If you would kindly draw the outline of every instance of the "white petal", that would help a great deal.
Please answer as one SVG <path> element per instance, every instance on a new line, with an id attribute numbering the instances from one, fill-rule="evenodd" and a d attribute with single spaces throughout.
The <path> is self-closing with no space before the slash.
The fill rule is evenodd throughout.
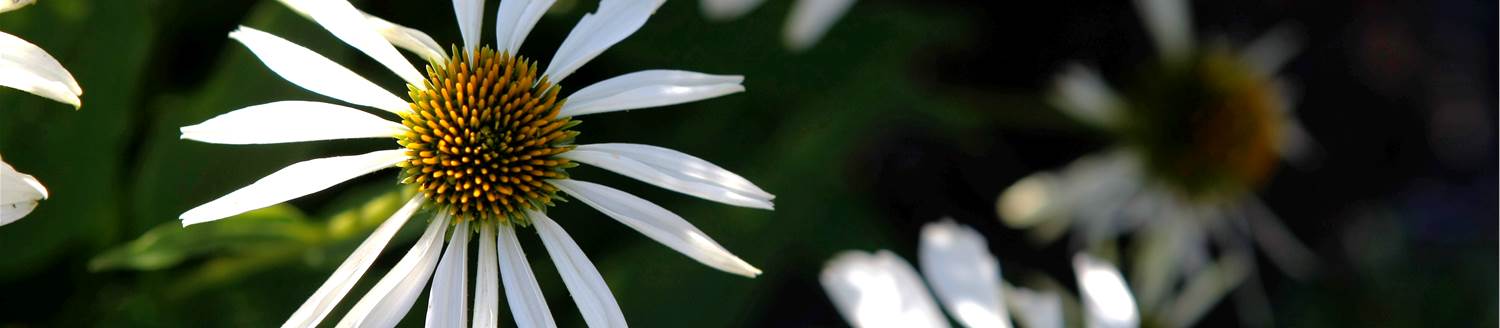
<path id="1" fill-rule="evenodd" d="M 424 86 L 423 75 L 409 62 L 379 33 L 370 27 L 365 14 L 357 9 L 346 0 L 279 0 L 296 12 L 316 22 L 345 43 L 359 50 L 382 64 L 408 83 L 420 87 Z"/>
<path id="2" fill-rule="evenodd" d="M 434 275 L 429 297 L 426 319 L 426 327 L 468 327 L 467 261 L 468 255 L 468 241 L 472 232 L 469 228 L 470 220 L 465 220 L 456 225 Z"/>
<path id="3" fill-rule="evenodd" d="M 498 326 L 500 319 L 499 314 L 500 276 L 498 271 L 495 228 L 493 224 L 483 223 L 480 227 L 480 248 L 477 256 L 478 264 L 474 300 L 473 327 L 480 328 L 494 328 Z"/>
<path id="4" fill-rule="evenodd" d="M 635 109 L 665 106 L 697 101 L 745 91 L 742 85 L 743 76 L 733 75 L 712 75 L 694 72 L 673 70 L 648 70 L 623 75 L 596 83 L 571 94 L 558 115 L 562 117 Z"/>
<path id="5" fill-rule="evenodd" d="M 479 39 L 483 24 L 483 18 L 484 0 L 453 0 L 453 4 L 457 22 L 464 42 L 465 49 L 471 51 L 479 46 Z"/>
<path id="6" fill-rule="evenodd" d="M 639 29 L 665 0 L 602 0 L 597 11 L 585 15 L 574 28 L 559 47 L 543 74 L 553 83 L 558 83 L 605 50 L 629 36 Z"/>
<path id="7" fill-rule="evenodd" d="M 729 20 L 741 17 L 762 4 L 765 0 L 702 0 L 700 3 L 700 8 L 704 16 L 714 20 Z"/>
<path id="8" fill-rule="evenodd" d="M 997 204 L 997 210 L 1003 223 L 1012 228 L 1023 229 L 1030 228 L 1044 222 L 1059 218 L 1066 205 L 1060 194 L 1060 181 L 1053 173 L 1042 171 L 1027 176 L 1017 181 L 1003 191 Z"/>
<path id="9" fill-rule="evenodd" d="M 1064 328 L 1064 317 L 1061 298 L 1057 293 L 1049 291 L 1035 291 L 1024 288 L 1007 287 L 1005 291 L 1006 302 L 1010 309 L 1015 315 L 1017 321 L 1023 326 L 1029 328 Z"/>
<path id="10" fill-rule="evenodd" d="M 1136 304 L 1119 271 L 1113 265 L 1080 252 L 1073 259 L 1073 265 L 1085 310 L 1089 327 L 1105 327 L 1109 328 L 1120 327 L 1137 327 L 1139 320 Z"/>
<path id="11" fill-rule="evenodd" d="M 1167 59 L 1180 59 L 1189 53 L 1194 45 L 1191 12 L 1186 0 L 1134 0 L 1135 5 L 1140 13 L 1144 25 L 1155 43 L 1160 54 Z"/>
<path id="12" fill-rule="evenodd" d="M 0 13 L 6 12 L 19 9 L 26 6 L 33 4 L 36 0 L 0 0 Z"/>
<path id="13" fill-rule="evenodd" d="M 513 228 L 509 225 L 498 225 L 499 236 L 498 240 L 499 248 L 501 252 L 499 261 L 502 281 L 511 312 L 518 327 L 527 328 L 556 326 L 550 314 L 544 297 L 534 276 Z"/>
<path id="14" fill-rule="evenodd" d="M 969 327 L 1011 327 L 1001 287 L 999 262 L 989 253 L 986 240 L 977 231 L 957 224 L 949 218 L 939 222 L 926 224 L 922 230 L 918 254 L 920 267 L 927 281 L 950 314 L 961 323 Z"/>
<path id="15" fill-rule="evenodd" d="M 409 201 L 376 229 L 340 265 L 309 299 L 303 303 L 293 315 L 281 327 L 316 327 L 334 308 L 337 304 L 354 286 L 378 257 L 383 249 L 400 229 L 421 206 L 425 201 L 425 197 L 418 195 Z"/>
<path id="16" fill-rule="evenodd" d="M 79 96 L 83 93 L 73 76 L 54 58 L 43 49 L 20 38 L 0 31 L 0 86 L 13 88 L 77 107 L 81 106 Z M 2 2 L 11 0 L 0 0 Z"/>
<path id="17" fill-rule="evenodd" d="M 548 182 L 590 206 L 653 239 L 708 266 L 727 272 L 752 277 L 759 275 L 760 271 L 729 252 L 702 232 L 679 216 L 656 205 L 627 193 L 602 185 L 576 180 L 548 180 Z"/>
<path id="18" fill-rule="evenodd" d="M 1245 282 L 1253 268 L 1253 264 L 1245 253 L 1238 251 L 1232 251 L 1220 256 L 1219 260 L 1197 271 L 1193 276 L 1185 278 L 1182 289 L 1168 311 L 1171 325 L 1176 326 L 1194 326 L 1199 319 L 1218 304 L 1227 295 Z"/>
<path id="19" fill-rule="evenodd" d="M 1250 43 L 1243 51 L 1242 55 L 1256 71 L 1266 78 L 1272 77 L 1299 51 L 1302 41 L 1301 35 L 1292 27 L 1288 25 L 1280 25 L 1275 27 Z"/>
<path id="20" fill-rule="evenodd" d="M 224 218 L 286 201 L 322 190 L 347 180 L 384 168 L 391 167 L 407 158 L 405 150 L 398 149 L 372 152 L 367 154 L 316 159 L 297 163 L 282 169 L 263 178 L 250 185 L 183 213 L 180 218 L 185 226 Z"/>
<path id="21" fill-rule="evenodd" d="M 872 254 L 856 251 L 846 251 L 831 259 L 820 274 L 820 281 L 835 306 L 852 327 L 948 327 L 948 324 L 912 267 L 899 257 L 885 250 Z"/>
<path id="22" fill-rule="evenodd" d="M 616 327 L 624 328 L 628 326 L 616 300 L 602 277 L 592 263 L 562 227 L 541 212 L 531 211 L 528 215 L 572 297 L 589 327 L 599 328 Z"/>
<path id="23" fill-rule="evenodd" d="M 824 36 L 834 23 L 841 19 L 854 4 L 856 0 L 798 0 L 792 9 L 787 20 L 783 36 L 788 48 L 795 51 L 805 50 L 816 44 Z"/>
<path id="24" fill-rule="evenodd" d="M 1122 117 L 1124 103 L 1117 94 L 1100 76 L 1096 71 L 1084 65 L 1073 63 L 1054 78 L 1053 93 L 1050 100 L 1052 104 L 1071 117 L 1084 123 L 1099 127 L 1117 127 Z"/>
<path id="25" fill-rule="evenodd" d="M 758 199 L 772 200 L 775 196 L 763 190 L 744 178 L 705 160 L 667 148 L 640 144 L 618 143 L 579 145 L 576 150 L 598 151 L 621 156 L 652 166 L 663 172 L 671 174 L 682 180 L 699 182 L 719 186 Z"/>
<path id="26" fill-rule="evenodd" d="M 773 206 L 770 199 L 740 193 L 735 190 L 714 184 L 682 179 L 662 169 L 654 167 L 620 154 L 588 150 L 577 149 L 565 153 L 559 156 L 567 159 L 602 168 L 664 188 L 709 200 L 731 205 L 772 210 Z"/>
<path id="27" fill-rule="evenodd" d="M 543 14 L 554 4 L 555 0 L 502 0 L 497 10 L 496 29 L 496 49 L 513 54 L 517 54 L 519 48 Z M 556 83 L 559 79 L 553 78 L 551 82 Z"/>
<path id="28" fill-rule="evenodd" d="M 262 144 L 360 138 L 390 138 L 406 132 L 406 127 L 360 110 L 328 103 L 305 101 L 282 101 L 252 106 L 226 113 L 196 125 L 181 128 L 181 138 L 219 144 Z"/>
<path id="29" fill-rule="evenodd" d="M 444 235 L 450 223 L 450 216 L 445 212 L 434 217 L 418 241 L 385 276 L 360 299 L 337 325 L 337 327 L 393 327 L 404 317 L 426 286 L 441 255 Z"/>
<path id="30" fill-rule="evenodd" d="M 431 63 L 444 63 L 448 58 L 447 51 L 431 37 L 422 31 L 395 24 L 378 17 L 366 14 L 367 23 L 389 42 L 398 47 L 416 54 Z"/>
<path id="31" fill-rule="evenodd" d="M 243 44 L 274 72 L 290 82 L 310 91 L 353 104 L 373 107 L 400 114 L 411 110 L 407 102 L 391 93 L 338 64 L 312 51 L 281 38 L 249 27 L 242 26 L 228 35 Z"/>
<path id="32" fill-rule="evenodd" d="M 30 175 L 18 172 L 12 166 L 0 160 L 0 227 L 16 221 L 33 211 L 40 201 L 48 197 L 48 192 L 40 182 Z"/>

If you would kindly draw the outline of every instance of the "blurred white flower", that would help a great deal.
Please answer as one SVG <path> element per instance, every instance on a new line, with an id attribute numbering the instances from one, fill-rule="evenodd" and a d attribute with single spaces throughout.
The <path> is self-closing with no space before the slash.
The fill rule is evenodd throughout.
<path id="1" fill-rule="evenodd" d="M 6 225 L 22 218 L 34 210 L 39 201 L 48 198 L 48 193 L 44 186 L 32 176 L 17 171 L 9 164 L 0 159 L 0 226 Z"/>
<path id="2" fill-rule="evenodd" d="M 753 278 L 761 271 L 732 254 L 681 217 L 643 199 L 603 185 L 570 179 L 565 170 L 582 162 L 681 193 L 736 206 L 771 209 L 773 196 L 741 177 L 701 159 L 665 148 L 634 144 L 575 144 L 574 116 L 680 104 L 744 91 L 740 77 L 671 70 L 645 70 L 602 81 L 560 98 L 560 82 L 584 64 L 639 29 L 665 0 L 605 0 L 576 25 L 543 71 L 516 51 L 553 0 L 502 0 L 497 8 L 495 49 L 480 45 L 483 0 L 453 0 L 463 41 L 460 53 L 450 55 L 427 34 L 367 15 L 344 0 L 280 0 L 389 69 L 407 82 L 408 102 L 325 57 L 279 37 L 245 26 L 230 34 L 282 78 L 315 93 L 400 116 L 396 122 L 344 105 L 305 101 L 284 101 L 246 107 L 182 129 L 182 138 L 221 144 L 259 144 L 358 138 L 394 138 L 401 147 L 359 155 L 316 159 L 291 165 L 241 189 L 181 214 L 184 225 L 213 221 L 300 197 L 384 168 L 400 167 L 402 183 L 414 185 L 421 192 L 379 227 L 285 323 L 287 327 L 316 327 L 354 286 L 401 227 L 422 207 L 436 212 L 415 246 L 345 314 L 338 326 L 393 326 L 406 314 L 431 279 L 426 320 L 431 327 L 495 327 L 498 321 L 501 285 L 514 319 L 521 327 L 550 327 L 555 325 L 518 240 L 516 228 L 534 227 L 586 322 L 592 327 L 625 327 L 625 318 L 600 274 L 560 225 L 544 213 L 561 191 L 657 241 L 712 268 Z M 470 316 L 468 246 L 475 234 L 479 243 Z M 429 61 L 424 74 L 397 52 L 397 46 Z"/>
<path id="3" fill-rule="evenodd" d="M 787 19 L 783 31 L 783 40 L 786 47 L 794 51 L 805 51 L 818 43 L 833 25 L 843 17 L 854 4 L 856 0 L 796 0 Z M 732 20 L 743 16 L 762 4 L 764 0 L 701 0 L 700 7 L 705 17 L 716 20 Z"/>
<path id="4" fill-rule="evenodd" d="M 1082 64 L 1070 64 L 1055 78 L 1052 99 L 1057 108 L 1078 121 L 1118 137 L 1118 145 L 1098 154 L 1088 155 L 1059 170 L 1036 173 L 1013 184 L 1000 196 L 996 207 L 1003 221 L 1014 228 L 1032 228 L 1039 240 L 1053 240 L 1070 226 L 1080 247 L 1091 248 L 1125 234 L 1137 234 L 1132 280 L 1140 307 L 1171 325 L 1189 325 L 1249 275 L 1256 243 L 1277 266 L 1295 277 L 1305 277 L 1315 265 L 1311 252 L 1301 245 L 1255 196 L 1253 190 L 1269 177 L 1282 159 L 1303 164 L 1313 156 L 1315 147 L 1292 113 L 1288 87 L 1274 75 L 1296 50 L 1294 34 L 1280 27 L 1242 49 L 1232 50 L 1222 43 L 1199 47 L 1194 42 L 1190 9 L 1185 0 L 1135 0 L 1145 26 L 1155 43 L 1160 60 L 1148 64 L 1136 81 L 1152 81 L 1119 93 L 1097 72 Z M 1224 250 L 1219 256 L 1210 255 L 1210 242 Z"/>
<path id="5" fill-rule="evenodd" d="M 29 5 L 35 3 L 35 0 L 0 0 L 0 13 L 16 10 Z"/>
<path id="6" fill-rule="evenodd" d="M 1025 327 L 1042 328 L 1061 328 L 1065 322 L 1061 297 L 1054 293 L 1010 286 L 1003 281 L 998 261 L 988 250 L 987 241 L 976 231 L 947 219 L 923 226 L 918 253 L 920 266 L 932 293 L 924 286 L 920 277 L 904 259 L 884 249 L 873 254 L 857 251 L 845 251 L 828 262 L 821 274 L 820 281 L 836 308 L 853 327 L 950 327 L 947 321 L 931 296 L 935 294 L 948 314 L 964 327 L 1012 327 L 1011 312 L 1016 314 L 1015 321 Z M 1120 273 L 1108 262 L 1080 253 L 1074 256 L 1073 263 L 1085 309 L 1084 314 L 1089 327 L 1134 327 L 1139 325 L 1136 305 Z"/>
<path id="7" fill-rule="evenodd" d="M 44 50 L 33 44 L 11 34 L 0 32 L 0 85 L 30 93 L 80 108 L 82 103 L 79 98 L 82 94 L 82 90 L 72 75 L 54 58 Z M 0 0 L 0 13 L 22 8 L 35 2 L 35 0 Z"/>

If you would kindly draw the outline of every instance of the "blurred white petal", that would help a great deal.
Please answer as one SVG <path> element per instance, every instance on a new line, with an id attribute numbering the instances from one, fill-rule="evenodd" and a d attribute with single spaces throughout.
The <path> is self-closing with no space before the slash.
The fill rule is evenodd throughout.
<path id="1" fill-rule="evenodd" d="M 1060 194 L 1060 183 L 1055 175 L 1049 172 L 1042 171 L 1027 176 L 1017 181 L 1003 191 L 997 204 L 1001 220 L 1009 227 L 1019 229 L 1029 228 L 1050 219 L 1056 219 L 1067 204 Z"/>
<path id="2" fill-rule="evenodd" d="M 340 265 L 309 299 L 303 303 L 293 315 L 281 327 L 316 327 L 334 308 L 337 304 L 353 287 L 378 257 L 383 249 L 400 229 L 421 206 L 426 201 L 425 197 L 418 195 L 409 201 L 378 227 Z"/>
<path id="3" fill-rule="evenodd" d="M 535 278 L 513 228 L 509 225 L 503 224 L 498 226 L 498 237 L 501 279 L 511 313 L 518 327 L 525 328 L 556 327 L 543 295 Z"/>
<path id="4" fill-rule="evenodd" d="M 527 213 L 541 239 L 575 303 L 589 326 L 594 328 L 627 327 L 623 314 L 604 280 L 592 263 L 562 227 L 541 212 L 532 211 Z"/>
<path id="5" fill-rule="evenodd" d="M 349 103 L 377 108 L 397 114 L 410 111 L 409 103 L 340 65 L 312 51 L 281 38 L 249 27 L 242 26 L 228 35 L 243 44 L 274 72 L 288 81 L 310 91 Z"/>
<path id="6" fill-rule="evenodd" d="M 441 255 L 444 235 L 450 223 L 448 214 L 444 213 L 435 216 L 417 242 L 386 275 L 361 298 L 337 325 L 337 327 L 394 327 L 407 313 L 426 286 Z"/>
<path id="7" fill-rule="evenodd" d="M 43 49 L 20 38 L 0 31 L 0 86 L 12 88 L 71 105 L 77 108 L 81 106 L 80 96 L 82 91 L 75 79 L 60 63 Z M 11 0 L 0 0 L 2 2 Z"/>
<path id="8" fill-rule="evenodd" d="M 228 144 L 265 144 L 325 140 L 361 138 L 391 138 L 406 132 L 407 128 L 402 125 L 359 110 L 335 104 L 307 101 L 281 101 L 252 106 L 226 113 L 196 125 L 181 128 L 181 138 L 211 143 Z"/>
<path id="9" fill-rule="evenodd" d="M 0 0 L 0 13 L 6 12 L 19 9 L 26 6 L 33 4 L 36 0 Z"/>
<path id="10" fill-rule="evenodd" d="M 497 10 L 496 27 L 496 50 L 509 53 L 513 55 L 517 54 L 520 47 L 542 15 L 554 4 L 555 0 L 502 0 Z M 550 79 L 554 83 L 562 79 L 554 77 Z"/>
<path id="11" fill-rule="evenodd" d="M 426 322 L 426 327 L 468 327 L 468 300 L 467 285 L 468 270 L 467 262 L 469 237 L 473 232 L 469 228 L 471 220 L 464 220 L 455 226 L 447 246 L 438 264 L 429 294 Z M 480 280 L 477 284 L 484 284 L 492 282 Z"/>
<path id="12" fill-rule="evenodd" d="M 1135 301 L 1118 270 L 1113 265 L 1080 252 L 1073 257 L 1073 265 L 1086 314 L 1088 327 L 1099 328 L 1114 328 L 1137 327 L 1140 321 Z"/>
<path id="13" fill-rule="evenodd" d="M 391 167 L 407 159 L 405 150 L 397 149 L 372 152 L 361 155 L 322 158 L 297 163 L 282 169 L 263 178 L 250 185 L 210 202 L 191 209 L 180 216 L 184 226 L 216 220 L 287 201 L 331 187 L 337 184 L 384 168 Z"/>
<path id="14" fill-rule="evenodd" d="M 1006 302 L 1010 309 L 1015 315 L 1016 320 L 1021 326 L 1029 328 L 1064 328 L 1064 316 L 1061 296 L 1054 292 L 1048 291 L 1036 291 L 1024 288 L 1006 286 L 1005 292 Z"/>
<path id="15" fill-rule="evenodd" d="M 10 164 L 0 161 L 0 227 L 16 221 L 33 211 L 40 201 L 48 197 L 48 193 L 44 186 L 33 176 L 19 172 L 13 168 Z"/>
<path id="16" fill-rule="evenodd" d="M 1157 49 L 1165 59 L 1183 59 L 1194 47 L 1192 20 L 1191 10 L 1186 0 L 1133 0 L 1146 28 L 1156 45 Z"/>
<path id="17" fill-rule="evenodd" d="M 732 254 L 695 227 L 679 216 L 645 200 L 616 189 L 597 184 L 575 180 L 547 180 L 552 184 L 568 194 L 601 212 L 640 232 L 650 238 L 706 265 L 727 272 L 752 277 L 759 275 L 761 271 Z"/>
<path id="18" fill-rule="evenodd" d="M 776 197 L 756 186 L 748 180 L 710 162 L 672 149 L 650 145 L 622 143 L 604 143 L 598 144 L 579 145 L 575 150 L 583 150 L 603 152 L 622 156 L 654 167 L 662 172 L 674 175 L 679 179 L 706 183 L 733 190 L 738 193 L 755 198 L 769 200 Z"/>
<path id="19" fill-rule="evenodd" d="M 704 16 L 713 20 L 729 20 L 738 18 L 748 13 L 762 4 L 765 0 L 702 0 L 700 3 L 700 8 Z"/>
<path id="20" fill-rule="evenodd" d="M 544 75 L 553 83 L 558 83 L 610 47 L 626 38 L 638 30 L 665 0 L 601 0 L 598 10 L 584 16 L 575 26 L 560 46 L 545 70 Z"/>
<path id="21" fill-rule="evenodd" d="M 402 56 L 385 37 L 370 27 L 365 14 L 357 9 L 346 0 L 278 0 L 298 13 L 314 21 L 345 43 L 361 51 L 386 67 L 408 83 L 423 87 L 424 75 Z"/>
<path id="22" fill-rule="evenodd" d="M 1300 33 L 1290 25 L 1278 25 L 1251 42 L 1242 52 L 1242 56 L 1249 63 L 1252 68 L 1264 78 L 1272 77 L 1300 50 L 1302 41 Z"/>
<path id="23" fill-rule="evenodd" d="M 885 250 L 873 254 L 856 251 L 846 251 L 836 256 L 826 264 L 820 276 L 820 282 L 836 307 L 850 325 L 856 327 L 888 327 L 897 328 L 950 327 L 912 267 L 899 257 Z"/>
<path id="24" fill-rule="evenodd" d="M 464 44 L 464 49 L 471 51 L 480 46 L 479 40 L 483 25 L 483 18 L 484 0 L 453 0 L 453 7 Z"/>
<path id="25" fill-rule="evenodd" d="M 574 161 L 602 168 L 667 189 L 713 201 L 738 206 L 772 210 L 773 206 L 770 199 L 744 194 L 738 191 L 712 182 L 688 180 L 682 179 L 666 170 L 648 165 L 623 154 L 581 149 L 576 149 L 558 156 Z"/>
<path id="26" fill-rule="evenodd" d="M 949 313 L 961 323 L 969 327 L 1011 327 L 1010 321 L 1004 301 L 999 263 L 989 252 L 986 239 L 973 229 L 958 224 L 949 219 L 927 224 L 922 229 L 918 252 L 919 264 L 926 280 Z"/>
<path id="27" fill-rule="evenodd" d="M 1054 78 L 1053 93 L 1050 97 L 1051 103 L 1072 118 L 1095 127 L 1110 128 L 1116 128 L 1120 124 L 1121 116 L 1124 111 L 1124 103 L 1117 94 L 1095 70 L 1081 64 L 1074 63 L 1069 65 Z"/>
<path id="28" fill-rule="evenodd" d="M 383 37 L 395 46 L 413 53 L 432 63 L 443 63 L 449 58 L 446 50 L 431 37 L 422 31 L 395 24 L 378 17 L 366 14 L 367 23 Z"/>
<path id="29" fill-rule="evenodd" d="M 821 40 L 831 27 L 835 23 L 843 17 L 856 1 L 854 0 L 798 0 L 794 5 L 787 20 L 783 36 L 788 48 L 795 51 L 802 51 L 811 47 Z"/>
<path id="30" fill-rule="evenodd" d="M 743 76 L 733 75 L 712 75 L 694 72 L 673 70 L 648 70 L 623 75 L 596 83 L 572 93 L 557 116 L 566 117 L 634 109 L 666 106 L 698 101 L 744 91 L 742 84 Z"/>
<path id="31" fill-rule="evenodd" d="M 480 227 L 480 247 L 477 256 L 478 265 L 476 277 L 473 317 L 473 327 L 480 328 L 492 328 L 497 327 L 500 321 L 499 307 L 500 279 L 497 262 L 498 256 L 496 248 L 496 228 L 493 223 L 483 223 Z"/>
<path id="32" fill-rule="evenodd" d="M 1222 300 L 1229 293 L 1242 284 L 1249 275 L 1253 265 L 1245 253 L 1231 252 L 1220 257 L 1219 261 L 1200 270 L 1192 276 L 1187 278 L 1181 292 L 1173 302 L 1170 311 L 1170 323 L 1174 326 L 1186 327 L 1194 325 L 1205 314 Z"/>

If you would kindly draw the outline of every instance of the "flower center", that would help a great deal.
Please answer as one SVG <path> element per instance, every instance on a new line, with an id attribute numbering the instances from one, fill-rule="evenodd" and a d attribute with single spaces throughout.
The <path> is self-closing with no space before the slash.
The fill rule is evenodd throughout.
<path id="1" fill-rule="evenodd" d="M 427 65 L 426 89 L 409 86 L 412 111 L 402 115 L 402 122 L 410 131 L 398 139 L 410 158 L 403 164 L 402 183 L 416 185 L 429 200 L 449 209 L 457 220 L 497 220 L 503 223 L 529 224 L 523 210 L 542 210 L 552 205 L 558 189 L 543 180 L 568 178 L 565 170 L 577 165 L 557 156 L 574 148 L 573 140 L 579 133 L 569 129 L 580 123 L 568 117 L 556 117 L 565 99 L 558 99 L 559 88 L 539 76 L 534 62 L 484 47 L 470 52 L 457 50 L 446 62 Z"/>
<path id="2" fill-rule="evenodd" d="M 1126 130 L 1127 138 L 1146 155 L 1147 165 L 1157 177 L 1170 181 L 1189 197 L 1218 196 L 1248 190 L 1261 183 L 1272 173 L 1279 159 L 1278 146 L 1283 112 L 1278 92 L 1269 81 L 1251 70 L 1248 64 L 1226 49 L 1211 49 L 1199 54 L 1189 61 L 1164 64 L 1146 71 L 1136 83 L 1137 89 L 1127 95 L 1130 99 L 1130 117 Z"/>

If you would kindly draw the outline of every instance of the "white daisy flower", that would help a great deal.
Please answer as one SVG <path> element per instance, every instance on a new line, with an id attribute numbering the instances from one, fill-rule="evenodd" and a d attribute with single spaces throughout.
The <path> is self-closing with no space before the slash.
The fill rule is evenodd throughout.
<path id="1" fill-rule="evenodd" d="M 784 26 L 783 39 L 786 47 L 794 51 L 804 51 L 818 43 L 833 25 L 845 15 L 855 2 L 855 0 L 796 0 Z M 700 7 L 705 17 L 717 20 L 731 20 L 741 17 L 761 5 L 764 0 L 701 0 Z"/>
<path id="2" fill-rule="evenodd" d="M 80 108 L 82 90 L 72 75 L 54 58 L 44 50 L 33 44 L 8 33 L 0 32 L 0 85 L 30 93 Z M 16 221 L 33 211 L 40 200 L 48 198 L 46 189 L 32 176 L 18 172 L 7 163 L 0 161 L 0 226 Z M 0 14 L 33 4 L 36 0 L 0 0 Z"/>
<path id="3" fill-rule="evenodd" d="M 34 210 L 39 201 L 48 198 L 48 193 L 44 186 L 32 176 L 16 171 L 11 165 L 0 159 L 0 226 L 14 222 L 25 216 Z"/>
<path id="4" fill-rule="evenodd" d="M 1001 195 L 996 207 L 1005 223 L 1016 228 L 1032 228 L 1041 240 L 1051 240 L 1072 227 L 1080 247 L 1091 248 L 1128 233 L 1139 233 L 1132 278 L 1143 307 L 1172 325 L 1190 325 L 1224 294 L 1250 274 L 1255 243 L 1281 268 L 1296 277 L 1305 276 L 1314 265 L 1313 255 L 1292 236 L 1254 195 L 1253 190 L 1270 177 L 1280 160 L 1308 161 L 1315 147 L 1292 114 L 1288 88 L 1275 74 L 1296 50 L 1293 33 L 1278 28 L 1244 49 L 1234 50 L 1225 45 L 1195 46 L 1189 8 L 1185 0 L 1136 0 L 1136 5 L 1160 55 L 1125 92 L 1116 92 L 1094 69 L 1073 63 L 1055 78 L 1053 104 L 1074 119 L 1112 134 L 1121 141 L 1115 148 L 1082 158 L 1056 172 L 1039 172 L 1016 182 Z M 1168 299 L 1171 288 L 1185 286 L 1176 298 Z M 1211 244 L 1228 255 L 1211 256 Z M 1193 289 L 1194 283 L 1217 287 Z"/>
<path id="5" fill-rule="evenodd" d="M 847 251 L 837 256 L 826 265 L 820 277 L 821 283 L 838 310 L 851 325 L 857 327 L 949 327 L 948 321 L 938 309 L 938 303 L 961 325 L 967 327 L 1012 327 L 1011 313 L 1015 313 L 1014 322 L 1033 328 L 1059 328 L 1064 326 L 1062 299 L 1055 293 L 1011 286 L 1003 281 L 998 261 L 988 250 L 985 238 L 973 229 L 947 220 L 924 225 L 918 250 L 919 264 L 932 293 L 923 285 L 921 276 L 902 258 L 884 249 L 873 254 L 857 251 Z M 1106 261 L 1081 253 L 1074 256 L 1073 261 L 1088 327 L 1134 327 L 1140 325 L 1135 303 L 1119 271 Z M 934 293 L 940 302 L 933 301 Z"/>
<path id="6" fill-rule="evenodd" d="M 563 97 L 559 84 L 579 67 L 638 30 L 665 0 L 602 0 L 596 12 L 583 16 L 543 70 L 518 52 L 527 34 L 554 1 L 502 0 L 497 8 L 495 49 L 480 44 L 483 0 L 454 0 L 463 45 L 452 55 L 426 34 L 362 13 L 345 0 L 280 0 L 284 4 L 324 27 L 344 42 L 377 60 L 407 82 L 408 98 L 404 100 L 321 55 L 276 36 L 246 26 L 229 33 L 281 77 L 308 90 L 355 105 L 375 108 L 401 117 L 397 122 L 344 105 L 305 101 L 282 101 L 243 108 L 182 129 L 182 138 L 221 144 L 260 144 L 358 138 L 393 138 L 401 147 L 358 155 L 315 159 L 291 165 L 241 189 L 181 214 L 184 225 L 213 221 L 303 196 L 381 169 L 400 167 L 400 181 L 421 191 L 379 227 L 285 323 L 286 327 L 311 327 L 322 321 L 354 286 L 401 227 L 423 206 L 436 212 L 414 247 L 344 315 L 338 326 L 393 326 L 406 314 L 431 279 L 426 325 L 494 327 L 499 320 L 499 292 L 504 291 L 514 320 L 522 327 L 550 327 L 555 325 L 519 242 L 517 228 L 534 227 L 586 322 L 592 327 L 625 327 L 624 316 L 600 274 L 565 231 L 544 213 L 561 191 L 657 241 L 710 267 L 751 278 L 761 273 L 676 214 L 628 193 L 598 184 L 570 179 L 565 170 L 582 162 L 678 192 L 731 205 L 772 210 L 773 196 L 741 177 L 702 159 L 661 147 L 614 143 L 575 145 L 575 116 L 686 103 L 743 91 L 742 77 L 671 70 L 645 70 L 598 82 Z M 479 239 L 473 298 L 469 299 L 467 255 L 471 237 Z M 398 46 L 429 61 L 424 73 L 397 52 Z"/>

